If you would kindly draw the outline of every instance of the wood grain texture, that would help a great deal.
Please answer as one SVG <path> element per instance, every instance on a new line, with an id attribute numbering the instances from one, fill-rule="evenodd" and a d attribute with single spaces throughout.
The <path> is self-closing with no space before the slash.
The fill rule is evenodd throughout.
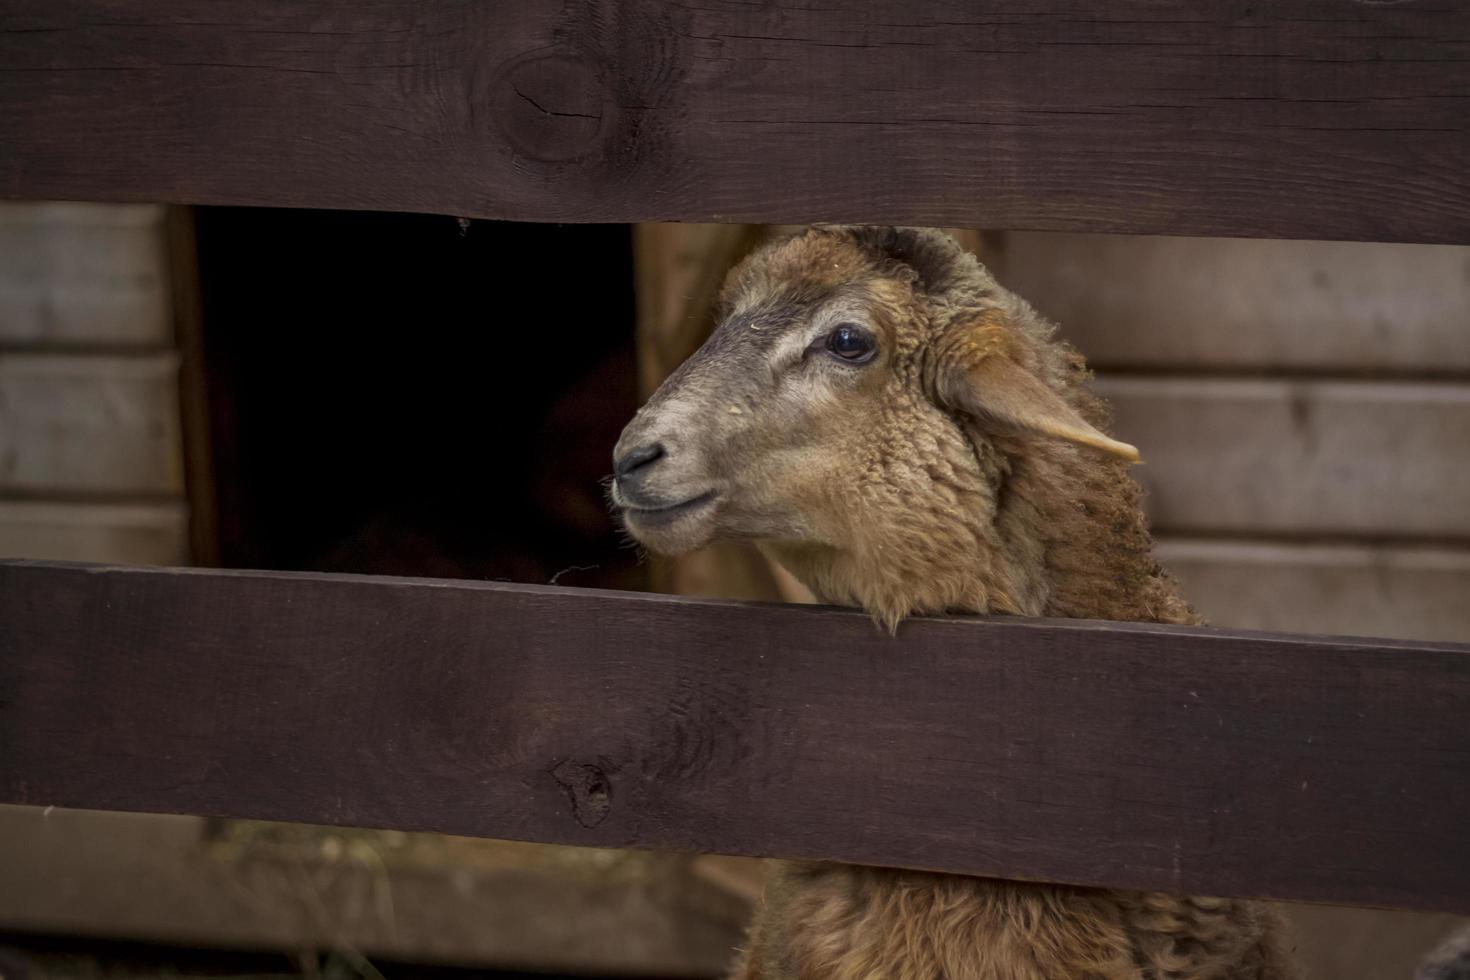
<path id="1" fill-rule="evenodd" d="M 221 559 L 220 496 L 217 470 L 219 465 L 213 443 L 209 360 L 206 349 L 203 304 L 199 266 L 200 258 L 194 209 L 182 207 L 169 208 L 165 233 L 169 256 L 169 285 L 174 315 L 172 332 L 178 355 L 179 437 L 183 490 L 188 502 L 189 560 L 174 563 L 214 567 L 224 564 Z M 224 401 L 224 392 L 213 392 L 217 401 Z"/>
<path id="2" fill-rule="evenodd" d="M 1140 448 L 1144 462 L 1133 473 L 1147 491 L 1146 507 L 1157 529 L 1171 533 L 1202 533 L 1389 536 L 1435 541 L 1470 539 L 1470 386 L 1455 384 L 1109 375 L 1098 378 L 1094 388 L 1112 404 L 1118 436 Z"/>
<path id="3" fill-rule="evenodd" d="M 1156 556 L 1179 580 L 1189 601 L 1214 625 L 1233 628 L 1374 636 L 1435 641 L 1470 642 L 1470 603 L 1470 551 L 1461 548 L 1419 547 L 1366 542 L 1321 544 L 1247 539 L 1219 540 L 1163 537 L 1156 542 Z"/>
<path id="4" fill-rule="evenodd" d="M 1305 968 L 1305 980 L 1408 980 L 1428 952 L 1458 929 L 1470 925 L 1470 919 L 1444 914 L 1300 905 L 1290 905 L 1283 908 L 1291 928 L 1296 959 Z"/>
<path id="5" fill-rule="evenodd" d="M 201 818 L 0 806 L 0 931 L 135 940 L 173 945 L 284 950 L 349 948 L 374 959 L 639 977 L 712 977 L 722 975 L 732 948 L 741 942 L 748 903 L 701 879 L 688 855 L 617 852 L 450 838 L 329 833 L 312 828 L 269 826 L 275 834 L 212 840 Z"/>
<path id="6" fill-rule="evenodd" d="M 0 500 L 0 557 L 156 565 L 181 565 L 189 562 L 189 510 L 182 502 L 125 503 L 25 500 Z"/>
<path id="7" fill-rule="evenodd" d="M 1133 236 L 1008 233 L 996 236 L 1001 248 L 987 258 L 999 279 L 1061 325 L 1061 335 L 1079 347 L 1094 367 L 1200 371 L 1245 371 L 1470 376 L 1470 247 L 1339 242 L 1287 242 Z"/>
<path id="8" fill-rule="evenodd" d="M 1470 647 L 1055 621 L 936 619 L 908 621 L 892 639 L 856 612 L 806 606 L 752 606 L 636 594 L 444 581 L 0 563 L 0 802 L 241 816 L 446 832 L 548 842 L 806 857 L 1117 886 L 1442 910 L 1470 910 L 1470 840 L 1463 832 L 1469 784 Z"/>
<path id="9" fill-rule="evenodd" d="M 177 354 L 161 353 L 141 356 L 106 356 L 39 354 L 0 354 L 0 492 L 34 494 L 177 495 L 183 492 Z"/>
<path id="10" fill-rule="evenodd" d="M 0 346 L 35 348 L 161 348 L 172 341 L 168 262 L 164 231 L 164 208 L 140 205 L 23 204 L 0 203 Z"/>
<path id="11" fill-rule="evenodd" d="M 974 227 L 1470 242 L 1470 10 L 1459 4 L 1286 0 L 1181 6 L 1146 0 L 1031 0 L 1023 4 L 837 0 L 817 7 L 793 2 L 519 4 L 421 0 L 294 2 L 290 0 L 11 0 L 0 14 L 0 196 L 409 210 L 541 221 L 683 220 L 777 222 L 856 219 Z"/>

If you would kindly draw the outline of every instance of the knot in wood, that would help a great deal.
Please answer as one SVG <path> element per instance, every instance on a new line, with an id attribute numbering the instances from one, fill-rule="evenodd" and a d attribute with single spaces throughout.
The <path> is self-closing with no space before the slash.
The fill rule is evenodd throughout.
<path id="1" fill-rule="evenodd" d="M 603 821 L 611 808 L 612 785 L 605 772 L 599 766 L 580 763 L 573 760 L 563 760 L 549 773 L 564 788 L 571 803 L 574 818 L 585 828 L 595 827 Z"/>
<path id="2" fill-rule="evenodd" d="M 582 57 L 564 54 L 537 54 L 519 58 L 500 75 L 491 92 L 495 118 L 507 142 L 521 156 L 542 162 L 559 163 L 580 159 L 600 149 L 605 127 L 616 106 L 596 64 Z"/>

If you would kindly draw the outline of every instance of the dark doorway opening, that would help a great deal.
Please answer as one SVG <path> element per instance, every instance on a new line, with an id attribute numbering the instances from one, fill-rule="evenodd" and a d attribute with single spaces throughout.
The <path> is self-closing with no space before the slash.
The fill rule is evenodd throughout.
<path id="1" fill-rule="evenodd" d="M 643 587 L 642 571 L 608 515 L 601 485 L 615 439 L 636 405 L 631 229 L 627 225 L 559 226 L 463 221 L 445 216 L 234 208 L 199 208 L 197 220 L 204 359 L 219 555 L 224 566 L 457 577 L 626 588 Z"/>

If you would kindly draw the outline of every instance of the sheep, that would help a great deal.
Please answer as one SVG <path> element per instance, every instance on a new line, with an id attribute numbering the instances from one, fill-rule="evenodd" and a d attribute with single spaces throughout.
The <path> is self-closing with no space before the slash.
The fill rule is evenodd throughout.
<path id="1" fill-rule="evenodd" d="M 911 613 L 966 612 L 1191 624 L 1201 622 L 1151 555 L 1151 539 L 1128 468 L 1138 451 L 1106 434 L 1104 405 L 1084 387 L 1089 375 L 1077 351 L 1052 339 L 1054 328 L 944 233 L 922 229 L 819 226 L 757 251 L 732 271 L 721 296 L 718 329 L 661 386 L 625 429 L 614 451 L 613 503 L 631 537 L 654 553 L 682 554 L 717 539 L 750 539 L 825 601 L 861 607 L 891 632 Z M 1274 911 L 1254 902 L 1055 886 L 846 865 L 786 863 L 770 881 L 733 977 L 766 980 L 1207 980 L 1278 980 L 1295 976 Z"/>

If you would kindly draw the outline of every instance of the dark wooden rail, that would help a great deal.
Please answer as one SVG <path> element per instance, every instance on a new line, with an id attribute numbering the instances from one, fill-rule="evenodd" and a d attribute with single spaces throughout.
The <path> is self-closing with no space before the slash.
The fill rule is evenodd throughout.
<path id="1" fill-rule="evenodd" d="M 1470 4 L 1297 0 L 1166 4 L 1155 0 L 1017 0 L 1005 4 L 899 0 L 621 2 L 561 4 L 452 0 L 9 0 L 0 7 L 0 196 L 406 210 L 541 221 L 713 220 L 730 221 L 866 220 L 999 227 L 1470 243 Z"/>
<path id="2" fill-rule="evenodd" d="M 352 824 L 558 842 L 820 858 L 1091 884 L 1470 912 L 1470 724 L 1470 647 L 1060 621 L 928 619 L 907 622 L 892 639 L 854 611 L 693 601 L 648 595 L 427 580 L 0 563 L 0 801 Z"/>

